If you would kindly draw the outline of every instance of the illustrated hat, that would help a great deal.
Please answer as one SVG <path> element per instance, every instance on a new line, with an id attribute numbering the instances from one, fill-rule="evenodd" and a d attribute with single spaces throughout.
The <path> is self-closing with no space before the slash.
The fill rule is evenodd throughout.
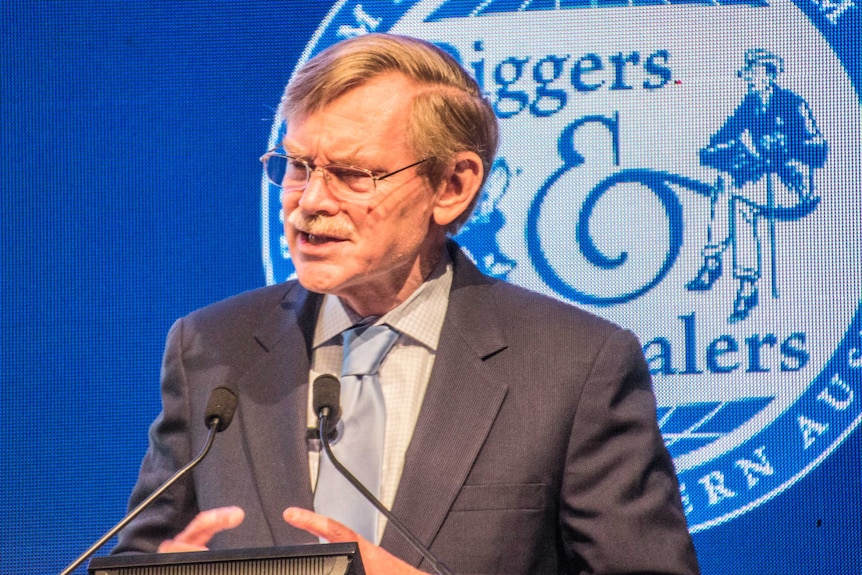
<path id="1" fill-rule="evenodd" d="M 784 70 L 784 63 L 783 58 L 772 52 L 763 48 L 751 48 L 746 51 L 744 57 L 744 65 L 743 70 L 750 69 L 757 65 L 764 65 L 769 64 L 773 66 L 777 73 L 782 73 Z"/>

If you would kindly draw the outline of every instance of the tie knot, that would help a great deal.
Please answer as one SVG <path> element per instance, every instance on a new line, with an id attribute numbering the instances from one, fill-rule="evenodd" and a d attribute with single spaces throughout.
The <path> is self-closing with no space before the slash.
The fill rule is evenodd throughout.
<path id="1" fill-rule="evenodd" d="M 343 357 L 342 376 L 353 376 L 373 375 L 377 373 L 384 358 L 398 337 L 398 333 L 386 325 L 374 325 L 370 326 L 359 326 L 343 331 Z"/>

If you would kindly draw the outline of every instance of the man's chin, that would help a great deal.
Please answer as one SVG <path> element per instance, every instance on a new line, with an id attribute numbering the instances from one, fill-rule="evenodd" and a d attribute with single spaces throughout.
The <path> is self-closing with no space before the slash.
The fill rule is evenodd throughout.
<path id="1" fill-rule="evenodd" d="M 337 294 L 338 289 L 341 284 L 340 277 L 333 274 L 333 267 L 338 267 L 327 264 L 323 264 L 315 262 L 295 262 L 296 276 L 300 284 L 306 289 L 312 292 L 324 294 Z"/>

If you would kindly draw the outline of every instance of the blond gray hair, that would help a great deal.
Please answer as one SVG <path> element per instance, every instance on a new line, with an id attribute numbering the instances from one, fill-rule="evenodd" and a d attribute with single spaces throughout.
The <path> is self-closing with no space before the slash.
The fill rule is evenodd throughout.
<path id="1" fill-rule="evenodd" d="M 481 159 L 483 167 L 483 185 L 491 169 L 498 143 L 498 125 L 493 109 L 474 80 L 451 55 L 430 43 L 410 37 L 384 34 L 368 34 L 340 42 L 322 51 L 300 68 L 286 88 L 276 117 L 287 122 L 294 118 L 306 117 L 320 110 L 347 92 L 378 76 L 392 72 L 400 73 L 422 86 L 413 101 L 408 132 L 408 140 L 416 157 L 432 159 L 419 166 L 419 171 L 434 188 L 440 184 L 449 163 L 456 153 L 466 151 L 475 152 Z M 448 228 L 453 235 L 470 217 L 480 194 L 480 190 L 473 202 Z"/>

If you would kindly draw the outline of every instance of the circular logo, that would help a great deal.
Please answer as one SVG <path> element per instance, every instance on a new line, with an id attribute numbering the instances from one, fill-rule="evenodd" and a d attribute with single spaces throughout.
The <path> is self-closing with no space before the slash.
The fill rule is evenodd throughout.
<path id="1" fill-rule="evenodd" d="M 471 71 L 493 104 L 503 130 L 500 150 L 475 214 L 456 239 L 484 272 L 579 305 L 632 329 L 640 336 L 654 379 L 660 427 L 676 465 L 690 527 L 693 533 L 729 520 L 784 491 L 830 454 L 862 420 L 862 231 L 859 189 L 860 73 L 853 57 L 860 50 L 858 8 L 851 0 L 736 0 L 663 4 L 647 0 L 556 3 L 524 2 L 382 0 L 338 2 L 315 33 L 299 64 L 340 39 L 371 32 L 390 32 L 423 38 L 446 49 Z M 268 283 L 282 281 L 295 275 L 284 238 L 278 188 L 262 183 L 263 251 Z M 284 125 L 273 125 L 272 144 L 282 138 Z"/>

